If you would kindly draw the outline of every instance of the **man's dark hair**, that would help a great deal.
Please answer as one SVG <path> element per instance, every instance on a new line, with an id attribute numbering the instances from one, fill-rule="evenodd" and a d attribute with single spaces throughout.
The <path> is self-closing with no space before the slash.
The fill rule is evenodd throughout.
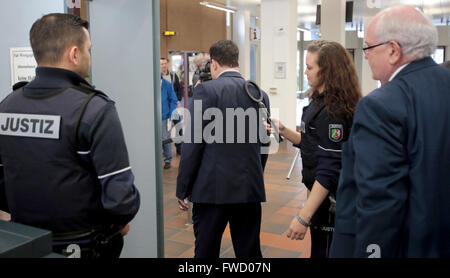
<path id="1" fill-rule="evenodd" d="M 169 62 L 169 59 L 165 58 L 166 57 L 161 57 L 160 60 L 164 60 L 168 62 Z"/>
<path id="2" fill-rule="evenodd" d="M 211 59 L 213 59 L 218 62 L 220 66 L 236 67 L 240 66 L 238 61 L 239 57 L 239 50 L 236 44 L 230 40 L 222 40 L 215 43 L 211 46 L 209 50 Z"/>
<path id="3" fill-rule="evenodd" d="M 81 48 L 86 39 L 83 28 L 89 29 L 89 23 L 86 21 L 75 15 L 69 14 L 53 13 L 44 16 L 36 21 L 33 25 L 30 31 L 30 43 L 37 63 L 48 63 L 52 64 L 60 62 L 65 50 L 71 45 L 75 45 Z"/>

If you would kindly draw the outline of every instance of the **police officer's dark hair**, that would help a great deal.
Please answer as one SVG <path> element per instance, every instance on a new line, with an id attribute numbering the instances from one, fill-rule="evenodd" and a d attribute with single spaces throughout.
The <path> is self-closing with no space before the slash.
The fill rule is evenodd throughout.
<path id="1" fill-rule="evenodd" d="M 86 38 L 83 28 L 89 29 L 89 23 L 86 21 L 75 15 L 70 14 L 52 13 L 53 14 L 48 14 L 37 20 L 33 25 L 30 31 L 30 43 L 36 60 L 38 64 L 43 63 L 47 63 L 54 64 L 60 62 L 65 50 L 71 45 L 75 45 L 81 49 Z"/>
<path id="2" fill-rule="evenodd" d="M 211 60 L 212 59 L 218 62 L 220 66 L 236 67 L 240 66 L 238 61 L 239 57 L 239 50 L 236 44 L 230 40 L 222 40 L 215 43 L 211 46 L 209 51 Z"/>

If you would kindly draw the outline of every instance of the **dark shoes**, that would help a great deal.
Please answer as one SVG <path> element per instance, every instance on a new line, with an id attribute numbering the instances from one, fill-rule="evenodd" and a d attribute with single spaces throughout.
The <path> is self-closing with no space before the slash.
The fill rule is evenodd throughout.
<path id="1" fill-rule="evenodd" d="M 167 169 L 171 168 L 171 163 L 169 162 L 165 162 L 164 169 Z"/>

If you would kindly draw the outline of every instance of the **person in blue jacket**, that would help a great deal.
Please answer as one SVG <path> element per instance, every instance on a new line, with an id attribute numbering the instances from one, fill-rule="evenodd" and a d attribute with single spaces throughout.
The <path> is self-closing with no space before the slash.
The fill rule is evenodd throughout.
<path id="1" fill-rule="evenodd" d="M 306 59 L 307 68 L 305 72 L 312 90 L 311 103 L 304 109 L 302 117 L 301 134 L 286 127 L 279 120 L 273 119 L 279 125 L 279 133 L 295 145 L 300 148 L 303 166 L 302 171 L 302 181 L 310 192 L 306 202 L 293 219 L 286 234 L 290 239 L 302 240 L 310 226 L 311 238 L 311 258 L 320 258 L 327 257 L 331 243 L 331 238 L 334 226 L 333 222 L 334 218 L 333 205 L 333 197 L 336 191 L 341 165 L 341 146 L 348 138 L 353 117 L 353 113 L 357 103 L 361 96 L 357 74 L 352 60 L 345 48 L 336 42 L 320 40 L 312 43 L 308 48 Z"/>
<path id="2" fill-rule="evenodd" d="M 172 117 L 172 113 L 177 107 L 177 97 L 174 91 L 172 84 L 164 78 L 161 78 L 161 104 L 162 110 L 161 108 L 162 114 L 162 139 L 164 140 L 170 138 L 170 129 L 168 129 L 168 123 Z M 169 142 L 163 144 L 164 162 L 165 162 L 164 169 L 168 169 L 171 167 L 172 153 L 171 143 Z"/>
<path id="3" fill-rule="evenodd" d="M 176 72 L 169 71 L 168 66 L 169 59 L 162 57 L 160 59 L 160 64 L 161 76 L 172 84 L 175 93 L 180 104 L 183 100 L 183 87 L 181 87 L 180 82 L 178 76 Z M 175 143 L 176 151 L 177 149 L 177 154 L 181 154 L 181 144 L 183 143 Z M 173 118 L 173 124 L 176 125 L 183 120 L 181 119 L 177 119 Z"/>
<path id="4" fill-rule="evenodd" d="M 337 192 L 336 223 L 330 257 L 368 257 L 372 258 L 405 257 L 450 257 L 450 180 L 449 176 L 450 160 L 450 71 L 436 64 L 430 56 L 436 48 L 438 37 L 436 27 L 420 10 L 409 6 L 396 6 L 379 12 L 369 24 L 365 39 L 365 57 L 371 67 L 373 78 L 383 84 L 361 100 L 356 109 L 351 136 L 343 151 L 343 166 Z"/>

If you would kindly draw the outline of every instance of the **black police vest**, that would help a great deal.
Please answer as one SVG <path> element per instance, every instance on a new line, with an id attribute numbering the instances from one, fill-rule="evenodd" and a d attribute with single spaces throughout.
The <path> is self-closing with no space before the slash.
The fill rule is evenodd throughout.
<path id="1" fill-rule="evenodd" d="M 101 201 L 101 186 L 97 176 L 91 165 L 87 165 L 80 161 L 77 154 L 77 128 L 78 122 L 81 117 L 88 102 L 96 92 L 71 87 L 63 89 L 41 96 L 26 95 L 22 88 L 11 93 L 0 105 L 0 154 L 4 169 L 6 197 L 13 221 L 50 230 L 56 233 L 73 232 L 91 229 L 102 224 L 105 218 L 104 211 Z"/>
<path id="2" fill-rule="evenodd" d="M 322 99 L 317 106 L 313 101 L 307 106 L 303 109 L 302 121 L 301 130 L 301 138 L 300 147 L 302 160 L 303 170 L 302 169 L 303 182 L 309 186 L 314 182 L 316 169 L 318 162 L 317 155 L 316 157 L 317 148 L 319 144 L 319 140 L 314 122 L 315 119 L 324 108 L 325 106 Z"/>

